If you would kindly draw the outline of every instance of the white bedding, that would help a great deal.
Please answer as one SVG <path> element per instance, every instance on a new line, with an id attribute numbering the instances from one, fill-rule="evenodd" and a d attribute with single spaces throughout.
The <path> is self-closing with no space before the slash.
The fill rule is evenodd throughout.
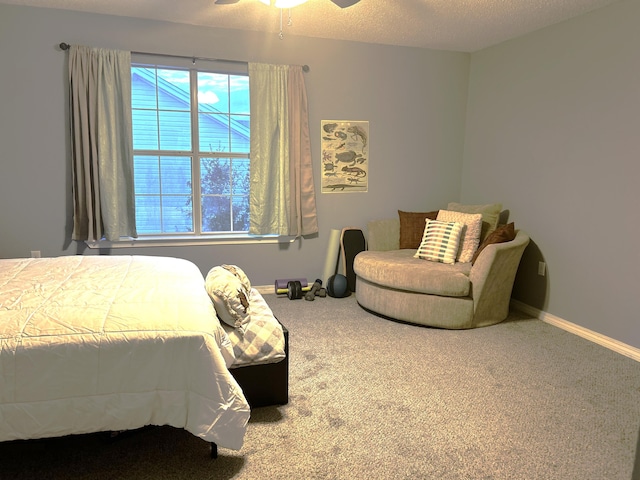
<path id="1" fill-rule="evenodd" d="M 136 428 L 148 425 L 169 425 L 185 429 L 197 436 L 226 448 L 239 449 L 242 445 L 250 410 L 240 388 L 226 368 L 234 362 L 233 349 L 215 314 L 213 306 L 204 288 L 204 277 L 193 263 L 176 258 L 133 256 L 68 256 L 48 259 L 0 259 L 0 441 Z"/>

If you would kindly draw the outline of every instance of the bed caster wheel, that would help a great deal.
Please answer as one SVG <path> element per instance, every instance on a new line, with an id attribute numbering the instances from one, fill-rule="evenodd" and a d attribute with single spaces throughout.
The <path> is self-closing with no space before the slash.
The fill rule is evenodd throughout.
<path id="1" fill-rule="evenodd" d="M 218 457 L 218 448 L 216 443 L 212 442 L 210 444 L 210 458 L 213 459 L 217 459 Z"/>
<path id="2" fill-rule="evenodd" d="M 290 300 L 298 299 L 302 298 L 302 285 L 300 281 L 294 280 L 296 281 L 289 281 L 287 284 L 287 295 Z"/>

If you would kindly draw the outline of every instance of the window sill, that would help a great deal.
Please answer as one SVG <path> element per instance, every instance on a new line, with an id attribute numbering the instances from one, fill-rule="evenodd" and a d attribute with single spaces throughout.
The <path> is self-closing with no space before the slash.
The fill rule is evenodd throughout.
<path id="1" fill-rule="evenodd" d="M 288 236 L 279 236 L 275 235 L 259 236 L 245 234 L 240 235 L 192 236 L 146 236 L 135 238 L 121 238 L 121 240 L 115 242 L 104 240 L 93 242 L 89 241 L 85 242 L 90 249 L 115 248 L 160 247 L 188 246 L 209 245 L 231 245 L 264 244 L 292 243 L 296 237 Z"/>

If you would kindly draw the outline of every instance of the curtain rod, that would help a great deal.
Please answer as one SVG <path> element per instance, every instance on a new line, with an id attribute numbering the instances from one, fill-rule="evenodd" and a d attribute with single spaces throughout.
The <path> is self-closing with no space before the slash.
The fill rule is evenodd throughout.
<path id="1" fill-rule="evenodd" d="M 205 57 L 189 56 L 166 54 L 162 54 L 150 52 L 143 52 L 133 51 L 130 53 L 134 54 L 156 56 L 177 58 L 190 59 L 195 63 L 196 60 L 205 61 L 214 61 L 230 63 L 243 64 L 249 64 L 245 61 L 211 58 Z M 60 49 L 64 51 L 69 49 L 70 45 L 64 42 L 59 44 Z M 307 73 L 310 69 L 308 65 L 302 65 L 302 70 Z"/>

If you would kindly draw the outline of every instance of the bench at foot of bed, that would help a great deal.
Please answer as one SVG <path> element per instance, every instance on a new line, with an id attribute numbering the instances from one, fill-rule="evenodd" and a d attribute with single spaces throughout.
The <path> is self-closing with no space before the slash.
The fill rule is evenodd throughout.
<path id="1" fill-rule="evenodd" d="M 212 442 L 210 444 L 210 458 L 213 459 L 217 459 L 218 455 L 218 448 L 216 443 Z"/>
<path id="2" fill-rule="evenodd" d="M 289 352 L 289 331 L 282 325 L 285 341 L 285 358 L 276 363 L 243 366 L 235 368 L 231 368 L 230 371 L 242 389 L 246 399 L 252 409 L 253 408 L 276 405 L 283 405 L 288 403 Z"/>

